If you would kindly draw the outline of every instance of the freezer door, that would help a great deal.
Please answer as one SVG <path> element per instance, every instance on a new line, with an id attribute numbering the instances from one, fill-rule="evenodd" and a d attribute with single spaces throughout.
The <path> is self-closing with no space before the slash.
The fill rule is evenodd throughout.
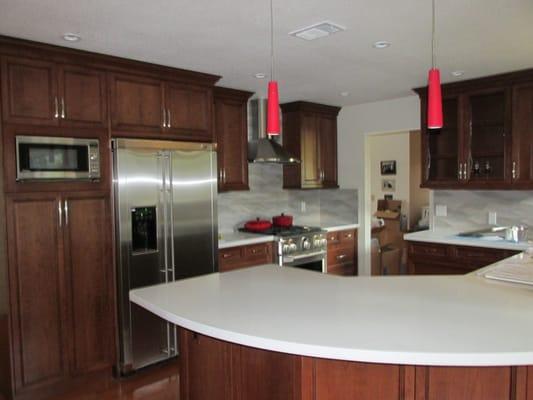
<path id="1" fill-rule="evenodd" d="M 121 347 L 120 355 L 122 374 L 170 357 L 174 351 L 171 347 L 171 328 L 167 322 L 129 301 L 129 293 L 130 289 L 167 282 L 171 278 L 170 265 L 170 207 L 168 191 L 164 187 L 170 173 L 170 158 L 168 152 L 156 149 L 122 148 L 115 145 L 114 154 L 114 177 L 116 221 L 118 251 L 120 339 Z"/>
<path id="2" fill-rule="evenodd" d="M 179 279 L 211 273 L 217 270 L 217 256 L 218 242 L 216 202 L 217 194 L 216 167 L 217 163 L 215 151 L 184 151 L 176 150 L 171 152 L 172 212 L 173 227 L 172 232 L 172 265 L 175 279 Z"/>

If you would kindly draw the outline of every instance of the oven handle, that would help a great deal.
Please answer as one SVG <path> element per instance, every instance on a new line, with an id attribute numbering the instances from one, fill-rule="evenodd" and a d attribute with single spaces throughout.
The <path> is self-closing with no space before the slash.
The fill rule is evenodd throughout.
<path id="1" fill-rule="evenodd" d="M 326 255 L 328 253 L 325 251 L 316 251 L 318 252 L 313 252 L 299 255 L 295 256 L 284 256 L 283 259 L 284 262 L 290 262 L 288 263 L 301 259 L 308 258 L 322 255 Z"/>

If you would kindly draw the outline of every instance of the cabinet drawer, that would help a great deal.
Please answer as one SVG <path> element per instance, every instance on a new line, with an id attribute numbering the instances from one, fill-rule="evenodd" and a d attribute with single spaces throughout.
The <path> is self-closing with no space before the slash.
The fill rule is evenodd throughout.
<path id="1" fill-rule="evenodd" d="M 347 248 L 355 248 L 356 244 L 357 230 L 343 230 L 345 231 L 329 232 L 327 235 L 328 245 L 328 249 Z"/>
<path id="2" fill-rule="evenodd" d="M 272 247 L 271 243 L 252 245 L 244 247 L 244 257 L 247 263 L 253 263 L 257 264 L 271 262 L 271 251 Z"/>
<path id="3" fill-rule="evenodd" d="M 409 255 L 414 257 L 421 256 L 441 257 L 444 258 L 448 257 L 448 250 L 449 246 L 427 243 L 411 243 L 409 246 Z"/>
<path id="4" fill-rule="evenodd" d="M 356 230 L 348 230 L 346 231 L 341 231 L 339 234 L 339 239 L 342 246 L 350 246 L 355 247 Z"/>
<path id="5" fill-rule="evenodd" d="M 246 267 L 270 263 L 272 262 L 272 242 L 264 243 L 252 245 L 232 247 L 219 250 L 219 271 L 223 272 Z"/>
<path id="6" fill-rule="evenodd" d="M 354 265 L 355 253 L 353 248 L 348 248 L 346 249 L 338 249 L 329 251 L 327 256 L 328 260 L 328 272 L 329 270 L 329 265 L 333 266 L 339 264 L 349 264 Z"/>
<path id="7" fill-rule="evenodd" d="M 355 265 L 351 264 L 338 264 L 336 265 L 328 266 L 328 274 L 334 275 L 345 276 L 354 276 L 355 274 Z"/>
<path id="8" fill-rule="evenodd" d="M 243 260 L 242 247 L 234 247 L 230 248 L 220 249 L 218 258 L 219 260 L 219 268 L 220 272 L 227 271 L 239 267 Z"/>

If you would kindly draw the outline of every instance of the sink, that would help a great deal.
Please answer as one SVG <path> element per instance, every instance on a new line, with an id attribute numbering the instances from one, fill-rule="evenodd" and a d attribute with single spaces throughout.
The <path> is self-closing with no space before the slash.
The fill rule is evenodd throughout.
<path id="1" fill-rule="evenodd" d="M 505 232 L 508 227 L 493 226 L 495 227 L 489 227 L 482 229 L 470 231 L 462 232 L 456 235 L 460 237 L 483 239 L 488 240 L 497 240 L 505 238 Z"/>

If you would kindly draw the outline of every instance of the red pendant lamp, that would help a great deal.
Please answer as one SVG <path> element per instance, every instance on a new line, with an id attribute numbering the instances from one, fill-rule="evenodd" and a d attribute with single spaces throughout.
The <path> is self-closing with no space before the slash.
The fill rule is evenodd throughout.
<path id="1" fill-rule="evenodd" d="M 268 84 L 267 111 L 267 136 L 276 136 L 280 135 L 280 125 L 279 102 L 278 82 L 274 78 L 274 23 L 273 4 L 273 0 L 270 0 L 270 16 L 271 50 L 271 78 Z"/>
<path id="2" fill-rule="evenodd" d="M 428 78 L 428 98 L 427 121 L 427 129 L 438 129 L 443 127 L 442 97 L 441 92 L 440 72 L 438 68 L 436 68 L 435 55 L 435 0 L 432 0 L 432 67 L 429 71 Z"/>

